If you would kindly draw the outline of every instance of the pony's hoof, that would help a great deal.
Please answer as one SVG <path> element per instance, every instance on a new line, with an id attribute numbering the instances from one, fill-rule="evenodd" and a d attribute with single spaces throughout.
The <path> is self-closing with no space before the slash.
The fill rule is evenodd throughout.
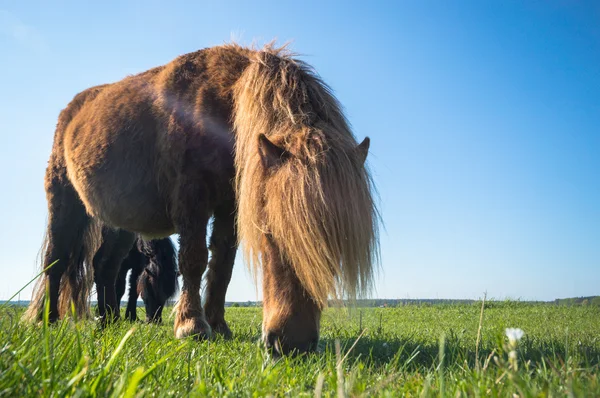
<path id="1" fill-rule="evenodd" d="M 191 336 L 198 340 L 208 340 L 211 336 L 211 328 L 207 322 L 202 318 L 189 318 L 181 321 L 175 325 L 175 338 L 182 339 Z"/>
<path id="2" fill-rule="evenodd" d="M 225 339 L 231 339 L 232 337 L 232 333 L 225 320 L 215 322 L 211 322 L 212 330 L 215 334 L 219 334 L 220 335 Z"/>

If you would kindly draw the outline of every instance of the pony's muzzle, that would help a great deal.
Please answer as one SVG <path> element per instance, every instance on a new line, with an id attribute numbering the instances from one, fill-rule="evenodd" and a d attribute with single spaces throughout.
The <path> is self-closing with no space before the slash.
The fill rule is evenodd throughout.
<path id="1" fill-rule="evenodd" d="M 264 342 L 267 349 L 272 352 L 274 357 L 278 357 L 291 355 L 292 356 L 315 352 L 317 350 L 319 338 L 318 333 L 310 336 L 307 340 L 292 341 L 281 335 L 275 332 L 268 332 L 264 338 Z"/>

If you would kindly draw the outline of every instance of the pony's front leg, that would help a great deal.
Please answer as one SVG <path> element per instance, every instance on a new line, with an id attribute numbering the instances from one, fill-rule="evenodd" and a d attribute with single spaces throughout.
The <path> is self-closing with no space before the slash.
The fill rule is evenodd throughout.
<path id="1" fill-rule="evenodd" d="M 183 283 L 181 295 L 175 309 L 174 333 L 177 338 L 182 338 L 193 336 L 199 339 L 208 339 L 211 335 L 211 328 L 207 322 L 201 303 L 200 290 L 202 277 L 206 269 L 208 258 L 208 252 L 206 244 L 206 230 L 208 217 L 200 220 L 197 217 L 195 225 L 180 229 L 179 269 L 183 279 Z"/>
<path id="2" fill-rule="evenodd" d="M 222 335 L 226 338 L 230 338 L 232 333 L 226 322 L 224 317 L 225 311 L 225 302 L 227 289 L 231 279 L 237 248 L 237 238 L 235 228 L 235 201 L 225 202 L 216 209 L 214 214 L 213 229 L 210 243 L 211 257 L 207 274 L 205 311 L 208 321 L 214 332 Z"/>

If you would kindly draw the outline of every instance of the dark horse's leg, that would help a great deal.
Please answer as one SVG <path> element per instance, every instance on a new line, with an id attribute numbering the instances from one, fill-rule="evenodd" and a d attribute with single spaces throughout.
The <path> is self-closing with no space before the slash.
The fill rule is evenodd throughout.
<path id="1" fill-rule="evenodd" d="M 84 206 L 74 189 L 66 178 L 66 172 L 53 167 L 51 159 L 46 175 L 46 189 L 49 213 L 47 233 L 47 241 L 43 261 L 45 272 L 45 285 L 48 290 L 49 298 L 49 322 L 55 322 L 59 317 L 59 289 L 63 275 L 67 268 L 73 269 L 73 275 L 77 274 L 77 262 L 82 262 L 83 249 L 85 232 L 90 221 Z M 36 294 L 32 301 L 31 313 L 28 317 L 42 319 L 46 289 L 41 288 Z M 72 295 L 76 295 L 75 289 L 77 285 L 73 280 L 71 284 Z M 74 306 L 78 307 L 81 303 L 76 302 Z M 52 267 L 48 267 L 54 263 Z"/>
<path id="2" fill-rule="evenodd" d="M 144 257 L 134 246 L 134 250 L 136 250 L 136 255 L 137 261 L 135 265 L 131 268 L 131 272 L 129 276 L 129 291 L 128 302 L 126 310 L 125 317 L 131 321 L 137 321 L 137 301 L 139 296 L 138 287 L 138 280 L 143 270 L 144 262 Z"/>
<path id="3" fill-rule="evenodd" d="M 200 202 L 202 198 L 206 196 L 204 191 L 198 187 L 188 185 L 186 191 L 180 194 L 179 207 L 176 222 L 177 230 L 180 236 L 179 266 L 183 281 L 182 291 L 176 307 L 176 313 L 174 325 L 175 337 L 180 338 L 193 336 L 202 339 L 211 337 L 211 329 L 206 320 L 200 297 L 201 280 L 207 265 L 208 257 L 208 252 L 206 244 L 206 233 L 209 217 L 208 204 Z"/>
<path id="4" fill-rule="evenodd" d="M 93 262 L 98 302 L 98 310 L 101 321 L 104 325 L 111 318 L 118 319 L 120 315 L 120 310 L 115 287 L 119 270 L 124 258 L 129 252 L 135 240 L 135 234 L 122 230 L 115 230 L 105 226 L 102 231 L 103 239 L 102 247 L 98 250 L 94 258 Z"/>
<path id="5" fill-rule="evenodd" d="M 237 239 L 235 231 L 235 204 L 232 200 L 231 202 L 223 203 L 215 210 L 212 235 L 210 242 L 211 257 L 207 277 L 205 311 L 208 321 L 214 332 L 222 334 L 226 338 L 231 338 L 231 332 L 224 318 L 224 308 L 227 288 L 230 282 L 237 249 Z"/>
<path id="6" fill-rule="evenodd" d="M 127 279 L 127 274 L 130 268 L 127 263 L 127 257 L 121 265 L 119 270 L 115 287 L 116 291 L 116 295 L 117 303 L 120 305 L 122 298 L 125 292 Z"/>
<path id="7" fill-rule="evenodd" d="M 137 279 L 144 265 L 143 262 L 143 256 L 139 251 L 137 245 L 134 244 L 126 257 L 121 264 L 116 284 L 117 302 L 119 305 L 124 294 L 127 281 L 127 274 L 130 269 L 131 271 L 129 278 L 129 288 L 128 301 L 125 314 L 125 318 L 133 321 L 137 320 L 137 316 L 136 311 L 138 294 L 137 289 Z"/>

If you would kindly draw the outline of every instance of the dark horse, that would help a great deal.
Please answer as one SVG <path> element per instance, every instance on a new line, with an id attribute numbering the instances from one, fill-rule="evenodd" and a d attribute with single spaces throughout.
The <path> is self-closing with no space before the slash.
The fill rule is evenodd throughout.
<path id="1" fill-rule="evenodd" d="M 145 306 L 147 322 L 162 322 L 162 312 L 168 299 L 172 297 L 178 290 L 176 260 L 176 253 L 170 238 L 159 239 L 146 241 L 139 237 L 128 255 L 121 264 L 116 284 L 117 303 L 120 303 L 125 291 L 127 270 L 132 269 L 129 278 L 129 294 L 125 317 L 134 322 L 137 318 L 136 308 L 138 298 L 141 294 Z"/>
<path id="2" fill-rule="evenodd" d="M 104 241 L 94 257 L 94 269 L 97 282 L 102 278 L 101 273 L 113 270 L 108 268 L 119 268 L 115 287 L 117 303 L 120 303 L 126 289 L 127 273 L 131 270 L 129 277 L 129 294 L 125 317 L 132 321 L 137 320 L 137 299 L 141 293 L 146 311 L 146 322 L 161 322 L 163 309 L 166 301 L 176 293 L 178 286 L 177 280 L 176 253 L 172 241 L 168 238 L 145 241 L 140 236 L 136 238 L 127 255 L 122 261 L 114 258 L 114 253 L 123 251 L 121 241 L 125 240 L 125 250 L 130 239 L 122 238 L 123 232 L 105 228 L 102 232 Z M 98 297 L 104 297 L 103 292 L 99 292 Z M 117 263 L 117 267 L 111 261 Z"/>
<path id="3" fill-rule="evenodd" d="M 263 340 L 278 353 L 313 351 L 319 338 L 320 315 L 329 298 L 352 298 L 369 291 L 378 250 L 378 218 L 372 195 L 372 182 L 365 164 L 370 140 L 358 144 L 336 98 L 311 68 L 284 50 L 268 46 L 260 51 L 226 44 L 181 56 L 167 64 L 107 85 L 91 88 L 77 95 L 60 115 L 45 180 L 49 211 L 44 267 L 60 260 L 46 270 L 43 282 L 33 295 L 42 296 L 48 288 L 50 321 L 59 319 L 59 304 L 73 300 L 77 307 L 86 263 L 98 244 L 98 223 L 154 238 L 180 234 L 179 268 L 183 279 L 182 293 L 176 307 L 174 330 L 177 337 L 210 338 L 211 332 L 230 333 L 224 317 L 224 303 L 239 239 L 248 264 L 263 275 Z M 119 316 L 113 275 L 97 282 L 106 287 L 104 308 Z M 208 265 L 205 307 L 200 300 L 201 278 Z M 36 306 L 44 300 L 33 300 L 28 316 L 35 319 L 41 312 Z M 213 216 L 213 227 L 209 248 L 206 244 L 207 224 Z"/>

